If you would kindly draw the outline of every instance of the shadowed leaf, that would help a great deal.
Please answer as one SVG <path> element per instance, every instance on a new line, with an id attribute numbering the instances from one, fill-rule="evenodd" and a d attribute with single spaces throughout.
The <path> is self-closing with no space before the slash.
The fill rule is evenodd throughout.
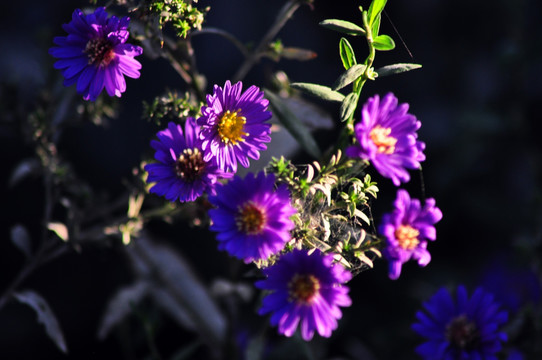
<path id="1" fill-rule="evenodd" d="M 160 291 L 156 293 L 154 288 L 152 295 L 155 296 L 163 290 L 162 294 L 167 292 L 169 299 L 177 304 L 173 307 L 168 303 L 164 310 L 168 312 L 175 309 L 183 309 L 173 317 L 178 320 L 186 314 L 193 327 L 210 346 L 221 346 L 226 334 L 226 320 L 206 289 L 189 266 L 177 251 L 165 245 L 157 243 L 146 238 L 141 234 L 139 238 L 133 239 L 131 245 L 126 248 L 133 262 L 134 268 L 139 275 L 144 278 L 152 277 Z M 186 326 L 186 322 L 182 321 L 179 325 Z M 164 307 L 164 302 L 158 304 Z"/>
<path id="2" fill-rule="evenodd" d="M 307 153 L 316 158 L 320 156 L 321 152 L 316 142 L 309 131 L 305 126 L 294 114 L 282 100 L 279 96 L 270 91 L 265 89 L 265 95 L 269 100 L 274 114 L 280 122 L 298 142 Z"/>
<path id="3" fill-rule="evenodd" d="M 36 313 L 38 318 L 37 321 L 44 325 L 46 333 L 59 349 L 64 353 L 68 353 L 67 346 L 59 324 L 54 314 L 48 304 L 42 296 L 31 290 L 21 291 L 13 294 L 13 295 L 19 302 L 27 305 L 33 309 Z"/>
<path id="4" fill-rule="evenodd" d="M 356 93 L 349 93 L 351 94 L 347 95 L 340 107 L 340 117 L 343 122 L 349 119 L 357 107 L 358 97 Z"/>
<path id="5" fill-rule="evenodd" d="M 101 321 L 98 332 L 98 339 L 103 340 L 107 337 L 112 328 L 118 324 L 133 312 L 133 305 L 139 303 L 144 296 L 148 293 L 149 283 L 145 281 L 138 281 L 138 282 L 122 288 L 111 298 L 107 306 L 107 308 Z"/>
<path id="6" fill-rule="evenodd" d="M 24 226 L 17 224 L 11 228 L 11 240 L 14 245 L 24 254 L 26 258 L 30 258 L 32 254 L 32 248 L 30 236 L 28 232 Z"/>

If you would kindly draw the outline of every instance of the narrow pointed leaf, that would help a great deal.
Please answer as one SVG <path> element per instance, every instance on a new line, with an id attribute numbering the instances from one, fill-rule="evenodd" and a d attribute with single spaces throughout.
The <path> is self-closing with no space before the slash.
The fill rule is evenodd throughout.
<path id="1" fill-rule="evenodd" d="M 382 51 L 386 51 L 391 50 L 395 48 L 395 43 L 391 37 L 387 35 L 379 35 L 379 36 L 375 38 L 373 42 L 373 46 L 378 50 Z"/>
<path id="2" fill-rule="evenodd" d="M 197 333 L 211 346 L 220 346 L 225 339 L 227 328 L 226 319 L 214 300 L 209 294 L 203 283 L 199 280 L 186 260 L 173 248 L 147 237 L 143 231 L 139 237 L 134 239 L 126 249 L 139 276 L 152 279 L 168 294 L 168 298 L 175 302 L 177 307 L 181 309 L 183 314 L 187 314 Z M 170 311 L 174 307 L 167 307 L 165 311 Z M 184 326 L 183 321 L 178 324 Z"/>
<path id="3" fill-rule="evenodd" d="M 274 114 L 280 122 L 297 141 L 300 145 L 307 153 L 316 158 L 319 158 L 321 153 L 317 143 L 312 136 L 310 132 L 298 118 L 293 113 L 281 99 L 281 97 L 266 89 L 264 91 L 266 96 L 269 100 Z"/>
<path id="4" fill-rule="evenodd" d="M 27 230 L 23 225 L 17 224 L 11 228 L 11 240 L 14 245 L 24 254 L 27 259 L 31 257 L 32 253 L 32 246 L 30 236 Z"/>
<path id="5" fill-rule="evenodd" d="M 355 54 L 352 47 L 348 41 L 347 39 L 343 38 L 340 39 L 339 47 L 340 55 L 343 65 L 345 68 L 345 70 L 347 70 L 358 62 L 356 62 Z"/>
<path id="6" fill-rule="evenodd" d="M 109 300 L 106 311 L 105 312 L 100 323 L 98 333 L 98 339 L 103 340 L 107 337 L 111 330 L 133 312 L 133 306 L 138 303 L 147 295 L 150 285 L 147 281 L 140 280 L 135 283 L 122 288 Z"/>
<path id="7" fill-rule="evenodd" d="M 356 64 L 351 67 L 338 78 L 332 87 L 332 90 L 338 90 L 352 83 L 356 80 L 365 72 L 366 66 L 362 64 Z"/>
<path id="8" fill-rule="evenodd" d="M 328 29 L 343 33 L 350 35 L 356 36 L 365 35 L 365 30 L 359 26 L 353 23 L 347 21 L 335 19 L 326 19 L 318 24 Z"/>
<path id="9" fill-rule="evenodd" d="M 13 295 L 19 302 L 27 305 L 35 311 L 37 315 L 37 321 L 43 325 L 48 336 L 63 353 L 67 353 L 68 351 L 64 337 L 57 319 L 47 302 L 42 296 L 31 290 L 14 293 Z"/>
<path id="10" fill-rule="evenodd" d="M 422 66 L 421 64 L 405 63 L 399 63 L 395 64 L 389 65 L 383 67 L 376 70 L 374 71 L 379 75 L 377 76 L 382 77 L 396 74 L 413 70 L 421 68 Z"/>
<path id="11" fill-rule="evenodd" d="M 381 20 L 381 14 L 379 14 L 373 21 L 371 25 L 371 30 L 372 32 L 373 38 L 378 36 L 379 35 Z"/>
<path id="12" fill-rule="evenodd" d="M 26 159 L 20 162 L 12 172 L 9 179 L 8 184 L 11 188 L 22 180 L 29 176 L 39 174 L 40 170 L 41 170 L 41 166 L 40 162 L 36 159 L 30 158 L 31 159 Z"/>
<path id="13" fill-rule="evenodd" d="M 355 93 L 350 93 L 350 94 L 346 96 L 340 108 L 340 117 L 343 122 L 349 119 L 355 110 L 357 106 L 358 99 L 358 95 Z"/>
<path id="14" fill-rule="evenodd" d="M 299 89 L 308 94 L 330 101 L 342 102 L 345 96 L 337 91 L 334 91 L 330 88 L 325 86 L 309 83 L 293 83 L 289 86 Z"/>
<path id="15" fill-rule="evenodd" d="M 368 11 L 368 17 L 369 23 L 371 26 L 379 14 L 380 15 L 386 4 L 387 0 L 373 0 L 370 5 Z"/>

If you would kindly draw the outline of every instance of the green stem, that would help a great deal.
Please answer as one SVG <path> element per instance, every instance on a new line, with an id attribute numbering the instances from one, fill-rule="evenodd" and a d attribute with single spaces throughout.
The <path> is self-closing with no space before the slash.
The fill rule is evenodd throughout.
<path id="1" fill-rule="evenodd" d="M 373 43 L 373 37 L 372 30 L 367 17 L 367 11 L 362 11 L 363 26 L 366 32 L 366 37 L 369 53 L 363 64 L 366 66 L 364 73 L 354 82 L 353 91 L 359 100 L 361 91 L 367 80 L 371 78 L 372 68 L 376 54 L 376 50 Z M 339 136 L 335 150 L 338 148 L 344 149 L 347 145 L 354 132 L 354 118 L 355 110 L 349 118 L 348 118 L 344 127 Z"/>

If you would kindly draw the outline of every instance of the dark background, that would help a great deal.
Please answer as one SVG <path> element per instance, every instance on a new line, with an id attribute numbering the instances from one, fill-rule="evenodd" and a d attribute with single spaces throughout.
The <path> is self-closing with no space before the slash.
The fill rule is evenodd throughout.
<path id="1" fill-rule="evenodd" d="M 433 259 L 425 269 L 407 262 L 399 281 L 388 280 L 386 261 L 377 261 L 374 271 L 363 272 L 350 283 L 353 306 L 344 310 L 344 317 L 331 340 L 316 340 L 310 344 L 316 359 L 343 356 L 359 359 L 415 359 L 414 347 L 421 341 L 410 329 L 416 311 L 439 287 L 466 284 L 471 291 L 482 282 L 485 272 L 493 266 L 504 268 L 540 269 L 541 212 L 542 118 L 539 110 L 542 97 L 542 2 L 535 0 L 490 0 L 430 1 L 389 1 L 380 31 L 393 37 L 398 47 L 394 51 L 377 54 L 375 67 L 401 62 L 422 63 L 423 69 L 367 83 L 362 98 L 393 91 L 401 102 L 407 102 L 422 124 L 418 135 L 427 145 L 427 159 L 423 164 L 424 195 L 435 198 L 445 217 L 437 226 L 438 240 L 428 246 Z M 22 120 L 34 105 L 40 89 L 60 87 L 60 76 L 47 52 L 53 37 L 65 35 L 60 25 L 69 21 L 74 8 L 87 6 L 87 1 L 4 1 L 0 6 L 0 137 L 2 173 L 0 180 L 0 289 L 7 287 L 25 261 L 9 240 L 10 227 L 20 223 L 28 227 L 32 235 L 39 235 L 43 204 L 43 191 L 40 178 L 29 178 L 13 187 L 8 187 L 9 176 L 20 161 L 32 155 L 32 147 L 23 142 Z M 131 281 L 130 267 L 117 243 L 86 247 L 79 253 L 71 253 L 40 269 L 25 281 L 22 287 L 34 289 L 45 297 L 57 315 L 68 344 L 69 356 L 62 355 L 45 335 L 30 309 L 13 301 L 0 310 L 0 358 L 11 359 L 88 359 L 129 358 L 114 334 L 102 342 L 96 339 L 97 326 L 108 300 L 118 287 Z M 127 79 L 127 90 L 119 104 L 119 117 L 108 122 L 107 128 L 86 123 L 65 133 L 58 148 L 64 158 L 73 162 L 74 171 L 107 198 L 124 188 L 122 183 L 143 158 L 151 154 L 148 144 L 157 128 L 142 118 L 142 100 L 150 101 L 166 88 L 183 90 L 184 84 L 163 58 L 154 60 L 141 56 L 143 67 L 140 80 Z M 338 50 L 339 35 L 316 25 L 325 18 L 339 18 L 359 23 L 358 1 L 314 1 L 314 8 L 301 7 L 279 35 L 285 45 L 312 49 L 319 57 L 307 62 L 262 60 L 248 75 L 244 83 L 266 86 L 272 71 L 284 70 L 292 81 L 332 84 L 342 71 Z M 226 29 L 245 42 L 258 42 L 283 2 L 256 0 L 200 1 L 201 6 L 212 5 L 205 25 Z M 226 253 L 219 253 L 204 230 L 186 230 L 181 225 L 165 227 L 154 225 L 154 230 L 188 259 L 206 285 L 232 264 Z M 200 72 L 208 76 L 208 90 L 232 76 L 242 58 L 233 46 L 218 36 L 202 35 L 193 40 Z M 159 348 L 166 354 L 194 340 L 196 336 L 165 320 L 157 335 Z M 381 190 L 374 214 L 390 210 L 396 189 L 373 172 Z M 416 198 L 422 196 L 420 176 L 412 171 L 412 181 L 407 187 Z M 365 54 L 363 39 L 350 38 L 360 62 Z M 315 132 L 323 147 L 331 140 L 328 131 Z M 319 103 L 336 120 L 339 106 Z M 138 344 L 136 358 L 144 358 L 146 347 Z M 241 267 L 234 272 L 238 276 L 250 267 Z M 502 285 L 502 292 L 520 292 Z M 300 153 L 296 159 L 311 160 L 306 154 Z M 129 326 L 137 327 L 137 321 L 132 319 Z"/>

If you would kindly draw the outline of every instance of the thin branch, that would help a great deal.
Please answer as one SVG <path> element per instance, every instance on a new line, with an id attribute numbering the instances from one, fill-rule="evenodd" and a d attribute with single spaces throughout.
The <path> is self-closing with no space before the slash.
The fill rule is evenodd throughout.
<path id="1" fill-rule="evenodd" d="M 250 56 L 250 53 L 246 46 L 241 42 L 233 35 L 221 29 L 211 27 L 207 27 L 200 30 L 191 31 L 190 36 L 192 37 L 197 35 L 206 34 L 214 34 L 219 35 L 230 41 L 242 54 L 246 58 Z"/>
<path id="2" fill-rule="evenodd" d="M 282 8 L 276 18 L 275 22 L 261 40 L 253 52 L 249 55 L 233 77 L 232 81 L 236 82 L 243 79 L 254 65 L 262 56 L 267 47 L 270 42 L 278 33 L 299 7 L 300 5 L 300 0 L 289 0 Z"/>

